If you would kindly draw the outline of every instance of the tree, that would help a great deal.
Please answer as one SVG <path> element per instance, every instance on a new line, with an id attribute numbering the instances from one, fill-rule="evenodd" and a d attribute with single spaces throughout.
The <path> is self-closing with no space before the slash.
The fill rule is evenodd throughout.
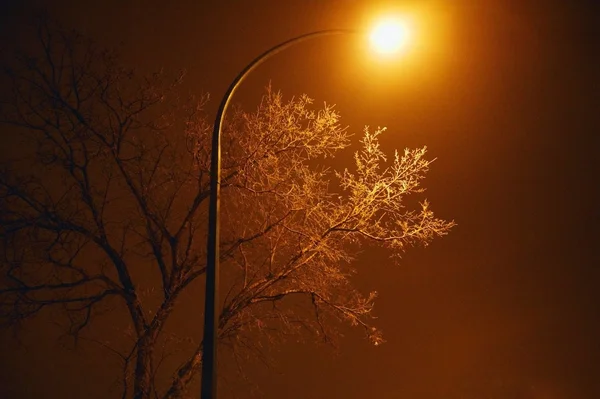
<path id="1" fill-rule="evenodd" d="M 172 379 L 156 382 L 160 360 L 159 345 L 165 342 L 166 324 L 182 300 L 182 294 L 205 273 L 206 212 L 209 187 L 210 128 L 202 109 L 208 97 L 181 99 L 181 78 L 170 79 L 161 72 L 146 77 L 119 65 L 117 54 L 102 49 L 78 34 L 40 22 L 36 32 L 41 51 L 36 55 L 19 55 L 5 71 L 13 89 L 2 100 L 1 121 L 17 130 L 26 144 L 18 146 L 19 157 L 2 164 L 0 171 L 0 219 L 1 257 L 0 316 L 10 326 L 48 309 L 59 308 L 68 318 L 67 333 L 77 337 L 94 327 L 94 315 L 107 309 L 125 309 L 134 340 L 123 354 L 123 397 L 147 398 L 153 395 L 169 398 L 181 397 L 200 367 L 201 343 L 197 343 L 176 370 L 160 370 Z M 381 334 L 370 322 L 375 293 L 363 295 L 351 285 L 352 261 L 360 247 L 371 243 L 389 249 L 396 256 L 414 244 L 428 244 L 434 237 L 446 235 L 454 223 L 435 218 L 426 201 L 412 208 L 406 197 L 424 191 L 421 184 L 430 165 L 425 148 L 397 152 L 388 163 L 377 138 L 385 129 L 365 130 L 353 169 L 336 172 L 318 165 L 349 145 L 351 135 L 339 124 L 339 116 L 330 105 L 316 110 L 308 96 L 287 100 L 269 88 L 255 112 L 232 111 L 224 131 L 221 269 L 227 289 L 219 319 L 218 341 L 234 350 L 253 348 L 256 330 L 273 339 L 288 334 L 314 334 L 328 340 L 336 319 L 361 327 L 375 346 L 382 342 Z M 303 312 L 291 304 L 304 304 Z"/>

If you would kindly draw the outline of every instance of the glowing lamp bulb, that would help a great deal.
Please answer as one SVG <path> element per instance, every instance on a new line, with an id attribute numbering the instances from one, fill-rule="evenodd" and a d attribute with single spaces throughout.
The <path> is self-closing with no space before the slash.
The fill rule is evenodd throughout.
<path id="1" fill-rule="evenodd" d="M 375 27 L 371 33 L 370 38 L 371 45 L 377 52 L 387 54 L 393 53 L 398 51 L 406 44 L 408 37 L 408 32 L 406 26 L 392 19 L 383 21 L 377 25 Z"/>

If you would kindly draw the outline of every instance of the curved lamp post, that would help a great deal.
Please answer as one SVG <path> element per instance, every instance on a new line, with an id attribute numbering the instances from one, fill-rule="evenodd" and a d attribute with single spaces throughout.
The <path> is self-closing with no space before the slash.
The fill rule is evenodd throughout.
<path id="1" fill-rule="evenodd" d="M 209 212 L 207 247 L 206 282 L 202 361 L 201 388 L 201 399 L 216 399 L 217 388 L 216 369 L 216 342 L 218 327 L 218 298 L 217 294 L 219 278 L 219 224 L 221 153 L 220 139 L 223 120 L 230 100 L 237 88 L 250 72 L 270 57 L 295 44 L 313 38 L 331 35 L 359 33 L 355 29 L 330 29 L 303 34 L 274 46 L 257 57 L 244 68 L 231 83 L 220 103 L 213 128 L 211 156 Z M 389 53 L 402 45 L 406 35 L 402 28 L 394 28 L 389 21 L 385 21 L 372 32 L 371 41 L 382 52 Z"/>

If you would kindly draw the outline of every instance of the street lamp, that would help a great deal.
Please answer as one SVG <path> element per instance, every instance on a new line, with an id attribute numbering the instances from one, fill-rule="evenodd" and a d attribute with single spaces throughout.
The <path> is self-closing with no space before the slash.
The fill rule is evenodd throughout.
<path id="1" fill-rule="evenodd" d="M 232 96 L 240 84 L 250 72 L 270 57 L 295 44 L 309 39 L 323 36 L 358 33 L 358 31 L 349 29 L 330 29 L 303 34 L 274 46 L 257 57 L 244 68 L 231 83 L 220 103 L 213 128 L 211 156 L 210 180 L 209 217 L 208 227 L 204 327 L 202 358 L 201 391 L 201 399 L 216 399 L 217 394 L 216 363 L 216 338 L 218 329 L 217 294 L 219 279 L 219 218 L 221 155 L 220 140 L 221 130 L 225 112 Z M 397 50 L 406 39 L 405 28 L 399 27 L 389 20 L 376 27 L 371 36 L 372 44 L 381 51 L 388 53 Z"/>
<path id="2" fill-rule="evenodd" d="M 410 37 L 410 33 L 406 24 L 401 23 L 397 20 L 393 18 L 389 18 L 379 22 L 372 30 L 369 37 L 372 47 L 378 52 L 384 54 L 396 53 L 399 50 L 406 45 Z"/>

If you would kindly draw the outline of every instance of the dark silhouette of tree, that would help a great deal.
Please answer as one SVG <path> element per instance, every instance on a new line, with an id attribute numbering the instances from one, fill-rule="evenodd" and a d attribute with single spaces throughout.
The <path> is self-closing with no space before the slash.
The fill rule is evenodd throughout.
<path id="1" fill-rule="evenodd" d="M 133 339 L 129 348 L 120 354 L 123 360 L 123 397 L 181 397 L 200 367 L 202 344 L 197 342 L 177 369 L 160 371 L 171 378 L 169 384 L 156 382 L 166 324 L 191 284 L 205 273 L 206 222 L 211 128 L 202 112 L 206 99 L 181 99 L 181 78 L 171 79 L 161 72 L 146 77 L 119 65 L 117 54 L 100 49 L 81 35 L 41 22 L 37 28 L 38 55 L 18 55 L 4 70 L 12 91 L 2 98 L 1 120 L 22 138 L 12 160 L 0 165 L 0 316 L 6 325 L 15 324 L 49 308 L 60 308 L 68 317 L 67 332 L 75 337 L 94 327 L 93 316 L 106 309 L 126 309 Z M 217 339 L 237 352 L 254 347 L 257 331 L 265 337 L 312 333 L 329 340 L 336 319 L 361 327 L 375 346 L 382 342 L 381 334 L 370 322 L 375 293 L 361 294 L 351 285 L 352 259 L 363 245 L 373 243 L 398 254 L 414 244 L 428 244 L 434 237 L 446 235 L 454 223 L 435 218 L 426 201 L 412 209 L 405 197 L 422 191 L 421 183 L 429 167 L 425 148 L 396 153 L 388 162 L 377 141 L 384 129 L 365 129 L 353 168 L 338 172 L 315 165 L 350 145 L 350 135 L 339 123 L 339 116 L 331 106 L 315 109 L 307 95 L 285 101 L 280 94 L 268 89 L 255 113 L 232 110 L 224 134 L 224 144 L 221 262 L 224 292 Z M 296 310 L 303 303 L 305 311 Z"/>

